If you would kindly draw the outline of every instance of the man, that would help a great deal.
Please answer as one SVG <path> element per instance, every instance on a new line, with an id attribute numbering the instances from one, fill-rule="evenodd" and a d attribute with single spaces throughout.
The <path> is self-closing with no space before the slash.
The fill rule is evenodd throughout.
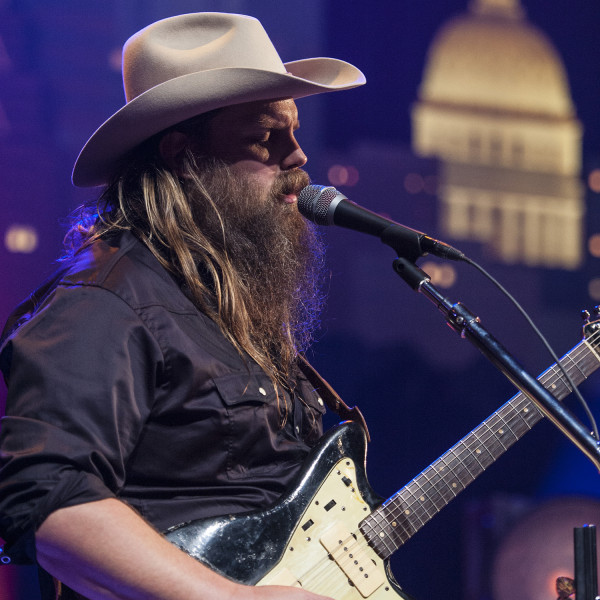
<path id="1" fill-rule="evenodd" d="M 88 598 L 151 599 L 320 598 L 302 590 L 278 586 L 248 587 L 224 579 L 167 542 L 158 532 L 192 519 L 264 508 L 278 498 L 321 433 L 323 402 L 307 378 L 315 375 L 298 355 L 309 341 L 322 299 L 318 290 L 321 249 L 312 229 L 297 212 L 296 196 L 309 180 L 302 167 L 307 160 L 294 135 L 299 125 L 294 98 L 361 85 L 365 78 L 353 65 L 325 57 L 283 64 L 258 21 L 245 16 L 209 13 L 184 15 L 159 21 L 133 36 L 124 47 L 123 72 L 127 104 L 95 131 L 76 162 L 72 180 L 79 186 L 105 185 L 95 212 L 83 211 L 68 235 L 68 253 L 60 272 L 16 311 L 5 329 L 0 361 L 10 391 L 1 433 L 0 533 L 8 542 L 6 551 L 17 559 L 30 557 L 56 578 L 59 597 L 71 598 L 69 587 Z"/>

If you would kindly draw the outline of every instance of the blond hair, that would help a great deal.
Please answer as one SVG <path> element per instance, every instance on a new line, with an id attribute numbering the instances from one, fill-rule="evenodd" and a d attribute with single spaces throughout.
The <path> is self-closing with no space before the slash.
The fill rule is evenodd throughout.
<path id="1" fill-rule="evenodd" d="M 242 356 L 247 355 L 258 364 L 271 379 L 277 392 L 279 385 L 290 386 L 290 368 L 295 359 L 300 345 L 308 345 L 308 340 L 298 340 L 297 331 L 292 331 L 288 321 L 282 322 L 273 348 L 273 340 L 260 335 L 261 324 L 253 322 L 247 307 L 248 283 L 240 277 L 227 252 L 224 221 L 217 202 L 212 198 L 203 182 L 202 167 L 193 153 L 188 148 L 183 154 L 177 174 L 165 164 L 158 150 L 160 136 L 156 136 L 131 153 L 123 162 L 120 171 L 97 201 L 94 216 L 83 214 L 71 229 L 66 239 L 72 253 L 77 252 L 99 239 L 123 230 L 129 230 L 145 244 L 164 268 L 171 272 L 187 288 L 194 303 L 218 325 L 224 335 Z M 194 189 L 195 197 L 200 197 L 203 211 L 211 214 L 222 236 L 221 241 L 207 235 L 200 226 L 196 207 L 189 199 L 189 188 Z M 202 127 L 209 119 L 201 120 L 199 126 L 197 117 L 195 127 Z"/>

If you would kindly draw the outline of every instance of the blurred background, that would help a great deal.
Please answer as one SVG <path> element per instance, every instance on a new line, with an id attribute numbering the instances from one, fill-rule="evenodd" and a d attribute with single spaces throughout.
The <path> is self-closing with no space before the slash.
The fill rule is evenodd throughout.
<path id="1" fill-rule="evenodd" d="M 600 303 L 600 4 L 594 0 L 435 0 L 426 2 L 307 0 L 294 4 L 273 0 L 0 0 L 0 321 L 54 269 L 69 212 L 98 191 L 71 187 L 70 174 L 75 157 L 91 133 L 123 103 L 120 68 L 121 46 L 130 35 L 155 20 L 184 12 L 218 11 L 248 14 L 260 18 L 284 61 L 327 55 L 351 61 L 365 72 L 368 84 L 356 90 L 300 100 L 300 141 L 309 157 L 307 168 L 315 183 L 333 185 L 355 202 L 460 248 L 499 279 L 523 305 L 560 356 L 581 341 L 581 311 Z M 375 239 L 342 229 L 323 230 L 328 248 L 328 305 L 310 359 L 349 404 L 360 405 L 372 433 L 366 466 L 373 489 L 384 498 L 394 493 L 512 396 L 516 390 L 487 360 L 446 325 L 441 314 L 422 296 L 409 289 L 392 271 L 393 251 Z M 448 597 L 464 600 L 553 599 L 556 575 L 573 576 L 572 527 L 600 521 L 600 477 L 591 463 L 549 423 L 544 420 L 398 551 L 391 563 L 400 585 L 418 600 Z M 448 299 L 463 302 L 531 373 L 537 375 L 554 362 L 518 311 L 471 266 L 425 257 L 418 262 Z M 35 570 L 0 563 L 0 600 L 36 600 Z M 600 373 L 580 386 L 596 417 L 600 416 Z M 584 419 L 573 398 L 566 405 Z M 0 409 L 6 396 L 1 386 Z"/>

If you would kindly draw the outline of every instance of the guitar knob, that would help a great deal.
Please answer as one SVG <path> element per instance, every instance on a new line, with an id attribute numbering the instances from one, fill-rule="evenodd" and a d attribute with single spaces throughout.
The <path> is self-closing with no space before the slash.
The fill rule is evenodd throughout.
<path id="1" fill-rule="evenodd" d="M 589 311 L 584 309 L 584 310 L 581 311 L 581 316 L 584 323 L 589 323 L 591 315 L 590 315 Z"/>
<path id="2" fill-rule="evenodd" d="M 595 305 L 592 311 L 595 317 L 598 317 L 600 314 L 600 305 Z"/>

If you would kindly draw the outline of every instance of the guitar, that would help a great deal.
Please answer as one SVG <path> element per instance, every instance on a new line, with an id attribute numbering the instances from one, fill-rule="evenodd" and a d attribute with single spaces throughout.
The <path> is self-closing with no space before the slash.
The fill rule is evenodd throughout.
<path id="1" fill-rule="evenodd" d="M 310 591 L 343 600 L 399 598 L 409 600 L 394 578 L 389 566 L 390 556 L 539 421 L 544 416 L 526 395 L 518 393 L 384 503 L 369 487 L 365 467 L 367 442 L 363 428 L 355 422 L 345 422 L 330 430 L 311 451 L 293 484 L 277 503 L 263 511 L 199 520 L 173 527 L 164 534 L 168 540 L 215 571 L 238 582 L 250 585 L 279 585 L 300 586 Z M 584 329 L 584 339 L 560 360 L 576 386 L 600 366 L 600 356 L 596 348 L 600 341 L 600 323 L 587 320 Z M 555 363 L 537 379 L 561 401 L 572 389 Z"/>

